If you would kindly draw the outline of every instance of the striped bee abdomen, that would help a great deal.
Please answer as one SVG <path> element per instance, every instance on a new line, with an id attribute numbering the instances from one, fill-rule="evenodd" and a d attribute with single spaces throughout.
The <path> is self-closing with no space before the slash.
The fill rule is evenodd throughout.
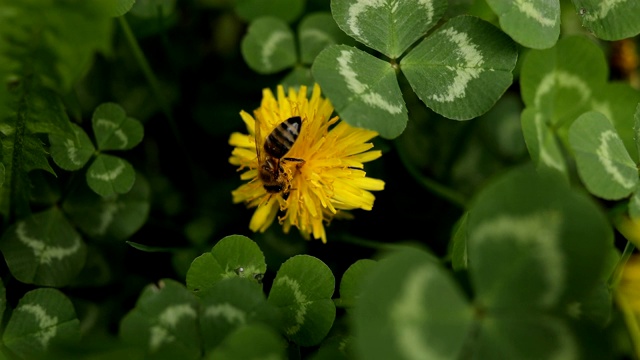
<path id="1" fill-rule="evenodd" d="M 301 129 L 301 118 L 298 116 L 294 116 L 280 123 L 269 135 L 266 139 L 264 145 L 264 150 L 268 155 L 278 159 L 282 158 L 291 148 L 298 137 Z"/>

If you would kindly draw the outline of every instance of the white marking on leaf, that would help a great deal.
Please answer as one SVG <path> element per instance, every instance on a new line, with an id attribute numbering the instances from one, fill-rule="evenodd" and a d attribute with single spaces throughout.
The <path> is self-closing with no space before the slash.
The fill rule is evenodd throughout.
<path id="1" fill-rule="evenodd" d="M 82 163 L 77 158 L 77 149 L 73 140 L 71 139 L 66 139 L 65 144 L 64 144 L 66 148 L 67 152 L 67 156 L 70 161 L 74 164 L 77 165 L 81 165 Z"/>
<path id="2" fill-rule="evenodd" d="M 484 59 L 477 45 L 473 43 L 467 34 L 450 28 L 443 31 L 444 37 L 457 45 L 456 52 L 462 63 L 452 68 L 456 73 L 451 84 L 445 92 L 441 94 L 435 94 L 428 97 L 439 102 L 451 102 L 456 99 L 464 97 L 468 83 L 472 80 L 478 78 L 484 70 L 480 67 L 484 64 Z"/>
<path id="3" fill-rule="evenodd" d="M 539 158 L 541 162 L 552 168 L 559 170 L 560 172 L 564 172 L 564 164 L 550 153 L 549 152 L 546 145 L 547 141 L 553 141 L 553 138 L 548 138 L 544 131 L 546 128 L 542 115 L 536 112 L 534 119 L 535 126 L 536 130 L 536 134 L 539 146 Z"/>
<path id="4" fill-rule="evenodd" d="M 517 0 L 515 3 L 519 11 L 523 13 L 528 17 L 534 20 L 544 27 L 551 27 L 555 26 L 558 19 L 557 18 L 548 18 L 543 15 L 532 3 L 524 0 Z"/>
<path id="5" fill-rule="evenodd" d="M 387 101 L 379 94 L 369 89 L 368 85 L 360 82 L 357 77 L 357 73 L 352 69 L 352 58 L 353 52 L 346 50 L 341 50 L 340 55 L 337 60 L 339 68 L 338 71 L 343 77 L 350 91 L 356 95 L 361 97 L 366 104 L 380 109 L 392 114 L 398 114 L 402 112 L 402 106 L 392 104 Z"/>
<path id="6" fill-rule="evenodd" d="M 265 68 L 270 69 L 272 68 L 271 59 L 276 50 L 279 43 L 286 40 L 291 38 L 291 34 L 285 31 L 273 31 L 269 36 L 263 43 L 261 51 L 261 59 L 263 64 Z"/>
<path id="7" fill-rule="evenodd" d="M 542 102 L 542 97 L 551 91 L 555 87 L 563 87 L 576 90 L 580 95 L 582 103 L 586 102 L 589 98 L 591 94 L 591 91 L 588 84 L 580 77 L 562 70 L 556 70 L 546 74 L 537 87 L 534 99 L 534 104 L 536 107 L 540 107 Z"/>
<path id="8" fill-rule="evenodd" d="M 96 125 L 100 127 L 103 127 L 109 129 L 114 129 L 118 127 L 118 125 L 112 121 L 105 119 L 97 119 L 96 121 Z"/>
<path id="9" fill-rule="evenodd" d="M 40 304 L 25 304 L 20 306 L 17 310 L 26 312 L 32 314 L 36 319 L 38 323 L 39 331 L 32 333 L 40 342 L 41 345 L 46 349 L 48 346 L 50 340 L 55 337 L 57 330 L 58 317 L 54 316 L 49 316 L 46 310 Z"/>
<path id="10" fill-rule="evenodd" d="M 361 34 L 360 28 L 358 26 L 358 16 L 367 10 L 368 7 L 375 8 L 379 8 L 384 6 L 385 4 L 384 0 L 358 0 L 349 7 L 348 11 L 348 15 L 347 24 L 354 35 L 360 36 Z"/>
<path id="11" fill-rule="evenodd" d="M 601 133 L 599 138 L 600 142 L 596 152 L 599 162 L 603 165 L 604 169 L 612 178 L 616 182 L 626 189 L 630 189 L 635 186 L 636 183 L 635 178 L 628 178 L 623 175 L 611 159 L 612 157 L 610 143 L 612 141 L 617 142 L 619 139 L 616 132 L 612 130 L 608 130 Z"/>
<path id="12" fill-rule="evenodd" d="M 32 249 L 34 256 L 38 259 L 40 264 L 49 264 L 54 260 L 60 260 L 76 253 L 81 248 L 81 240 L 77 235 L 73 240 L 73 245 L 68 247 L 54 246 L 47 245 L 44 241 L 31 237 L 27 234 L 24 222 L 19 222 L 16 229 L 16 234 L 19 240 L 28 247 Z"/>
<path id="13" fill-rule="evenodd" d="M 114 132 L 114 135 L 121 141 L 122 145 L 120 146 L 125 147 L 126 147 L 128 143 L 128 138 L 122 129 L 119 129 Z"/>
<path id="14" fill-rule="evenodd" d="M 302 38 L 302 42 L 313 41 L 320 42 L 333 43 L 334 39 L 329 35 L 325 32 L 318 29 L 306 29 L 300 32 L 300 37 Z"/>
<path id="15" fill-rule="evenodd" d="M 537 268 L 526 269 L 530 272 L 538 272 L 544 277 L 546 285 L 546 291 L 539 294 L 538 303 L 543 306 L 550 306 L 556 303 L 562 294 L 566 280 L 566 274 L 564 270 L 564 257 L 559 245 L 560 240 L 559 236 L 563 221 L 562 214 L 556 210 L 546 210 L 528 215 L 518 216 L 503 214 L 493 219 L 486 220 L 478 225 L 472 235 L 477 244 L 490 241 L 509 241 L 518 243 L 522 247 L 521 251 L 527 251 L 533 257 L 538 259 Z"/>
<path id="16" fill-rule="evenodd" d="M 206 308 L 205 312 L 205 316 L 216 317 L 222 316 L 227 322 L 231 324 L 235 323 L 240 324 L 246 324 L 246 313 L 242 310 L 228 303 L 223 303 L 218 305 L 213 305 Z"/>
<path id="17" fill-rule="evenodd" d="M 169 330 L 174 330 L 178 322 L 185 317 L 190 318 L 196 318 L 196 312 L 190 304 L 181 304 L 167 307 L 158 317 L 158 324 L 151 327 L 150 332 L 151 333 L 149 346 L 152 351 L 156 351 L 162 344 L 170 343 L 175 340 L 175 336 L 171 335 Z"/>
<path id="18" fill-rule="evenodd" d="M 411 271 L 408 276 L 403 285 L 397 300 L 391 307 L 390 316 L 391 324 L 394 329 L 395 339 L 398 344 L 397 349 L 403 354 L 402 358 L 413 360 L 444 359 L 449 358 L 443 354 L 438 353 L 435 348 L 425 345 L 425 334 L 421 330 L 428 319 L 428 314 L 424 312 L 425 302 L 424 293 L 425 295 L 436 278 L 434 271 L 427 264 Z"/>
<path id="19" fill-rule="evenodd" d="M 597 9 L 593 12 L 589 13 L 585 11 L 581 13 L 581 14 L 585 20 L 591 22 L 603 19 L 607 16 L 610 11 L 614 10 L 614 8 L 623 3 L 627 2 L 627 0 L 601 0 Z"/>
<path id="20" fill-rule="evenodd" d="M 115 202 L 105 202 L 102 207 L 102 210 L 99 217 L 99 223 L 96 229 L 96 233 L 100 235 L 104 235 L 109 226 L 114 220 L 115 216 L 122 206 Z"/>
<path id="21" fill-rule="evenodd" d="M 368 8 L 375 9 L 387 6 L 386 2 L 383 0 L 358 0 L 349 7 L 348 12 L 347 25 L 353 34 L 357 36 L 361 36 L 361 30 L 358 23 L 359 19 L 357 18 L 362 14 L 370 9 Z M 431 23 L 434 16 L 433 0 L 417 0 L 417 5 L 421 6 L 425 11 L 425 15 L 423 21 L 425 23 Z M 389 4 L 391 13 L 394 14 L 398 11 L 399 6 L 401 2 L 405 2 L 408 0 L 396 0 Z M 394 23 L 404 19 L 394 18 Z"/>
<path id="22" fill-rule="evenodd" d="M 123 172 L 125 168 L 125 164 L 117 158 L 118 165 L 112 170 L 104 173 L 97 173 L 95 170 L 90 173 L 90 175 L 92 178 L 100 180 L 109 182 L 114 180 L 120 176 Z"/>
<path id="23" fill-rule="evenodd" d="M 290 289 L 294 298 L 294 303 L 297 307 L 295 315 L 296 324 L 284 330 L 288 335 L 292 335 L 297 333 L 305 322 L 305 318 L 307 311 L 307 303 L 308 301 L 305 295 L 300 291 L 300 287 L 297 281 L 286 276 L 280 276 L 276 281 L 274 285 L 281 285 L 286 287 Z"/>

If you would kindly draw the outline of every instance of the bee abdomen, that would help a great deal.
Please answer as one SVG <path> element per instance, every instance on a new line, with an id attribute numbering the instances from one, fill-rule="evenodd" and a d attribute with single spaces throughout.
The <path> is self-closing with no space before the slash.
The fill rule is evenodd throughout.
<path id="1" fill-rule="evenodd" d="M 273 157 L 280 159 L 291 149 L 299 134 L 301 126 L 301 118 L 298 116 L 294 116 L 280 123 L 269 135 L 266 139 L 264 144 L 264 148 L 267 154 Z"/>

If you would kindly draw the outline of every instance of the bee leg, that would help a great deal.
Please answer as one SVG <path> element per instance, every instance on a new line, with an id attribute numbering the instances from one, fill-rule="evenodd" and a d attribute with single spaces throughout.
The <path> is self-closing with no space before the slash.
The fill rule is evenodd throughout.
<path id="1" fill-rule="evenodd" d="M 293 162 L 302 163 L 306 162 L 305 161 L 304 159 L 296 158 L 284 157 L 286 158 L 282 158 L 282 160 Z"/>

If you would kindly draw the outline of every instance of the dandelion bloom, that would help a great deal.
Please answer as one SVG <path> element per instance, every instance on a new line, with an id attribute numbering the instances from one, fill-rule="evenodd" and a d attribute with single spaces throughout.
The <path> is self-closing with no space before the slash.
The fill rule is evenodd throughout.
<path id="1" fill-rule="evenodd" d="M 264 232 L 273 222 L 277 215 L 286 233 L 293 226 L 297 227 L 303 236 L 308 239 L 310 235 L 326 243 L 324 224 L 345 210 L 357 209 L 372 210 L 375 197 L 370 191 L 384 189 L 384 181 L 367 177 L 362 164 L 376 159 L 381 156 L 380 150 L 369 150 L 374 146 L 367 142 L 379 134 L 374 131 L 353 127 L 331 116 L 334 110 L 329 100 L 322 97 L 320 87 L 315 84 L 310 98 L 307 98 L 307 86 L 301 86 L 298 91 L 290 87 L 286 96 L 282 85 L 277 87 L 277 97 L 268 89 L 263 89 L 263 97 L 260 107 L 254 111 L 254 117 L 244 111 L 239 112 L 250 134 L 233 133 L 228 141 L 234 148 L 229 162 L 242 170 L 241 179 L 249 181 L 232 192 L 234 203 L 244 202 L 249 207 L 257 207 L 248 226 L 253 231 Z M 298 136 L 289 150 L 279 162 L 283 176 L 288 185 L 287 190 L 280 192 L 268 192 L 259 176 L 258 148 L 263 153 L 265 139 L 281 122 L 298 115 L 302 122 Z"/>

